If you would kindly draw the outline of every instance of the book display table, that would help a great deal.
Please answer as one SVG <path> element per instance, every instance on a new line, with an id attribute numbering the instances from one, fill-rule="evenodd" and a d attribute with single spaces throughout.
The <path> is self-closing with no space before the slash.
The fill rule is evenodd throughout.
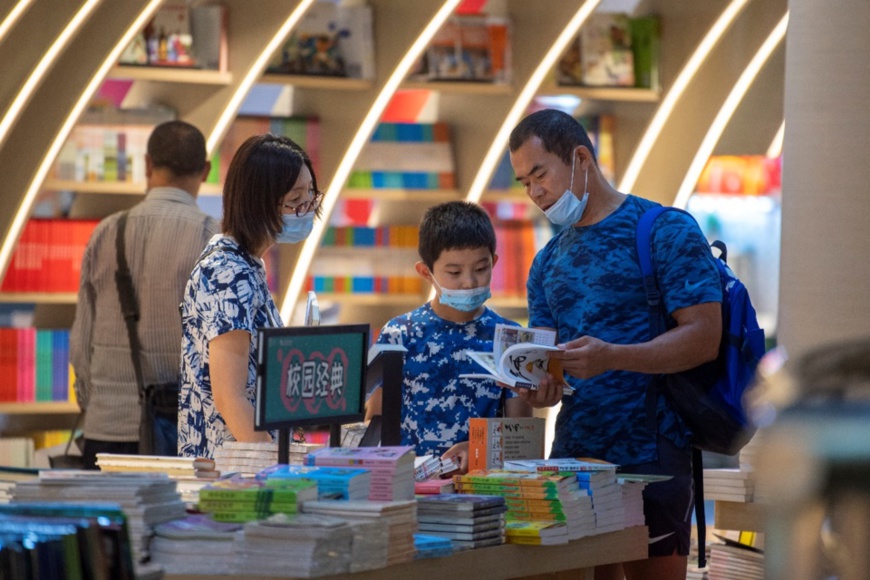
<path id="1" fill-rule="evenodd" d="M 592 578 L 593 566 L 647 558 L 648 532 L 646 526 L 636 526 L 619 531 L 578 539 L 565 544 L 550 546 L 529 546 L 512 544 L 462 551 L 447 557 L 422 559 L 377 570 L 337 576 L 319 577 L 326 579 L 348 578 L 354 580 L 409 578 L 416 580 L 443 580 L 451 578 L 473 578 L 477 580 L 499 580 L 509 578 L 528 578 L 546 574 L 550 580 L 564 577 L 573 579 Z M 164 580 L 204 580 L 208 578 L 241 578 L 241 576 L 212 575 L 180 575 L 166 574 Z M 254 577 L 245 575 L 245 580 L 277 580 L 284 577 Z"/>

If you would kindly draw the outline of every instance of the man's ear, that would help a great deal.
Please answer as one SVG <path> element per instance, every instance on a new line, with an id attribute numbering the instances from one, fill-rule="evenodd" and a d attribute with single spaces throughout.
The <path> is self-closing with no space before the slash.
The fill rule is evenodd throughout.
<path id="1" fill-rule="evenodd" d="M 581 169 L 586 170 L 594 164 L 593 158 L 592 154 L 588 148 L 582 145 L 580 145 L 575 148 L 574 153 L 577 157 L 577 167 Z"/>
<path id="2" fill-rule="evenodd" d="M 203 171 L 201 175 L 201 182 L 205 182 L 210 174 L 212 165 L 210 160 L 207 160 L 204 167 Z"/>
<path id="3" fill-rule="evenodd" d="M 145 170 L 146 178 L 150 178 L 153 172 L 153 162 L 150 155 L 146 153 L 145 156 Z"/>

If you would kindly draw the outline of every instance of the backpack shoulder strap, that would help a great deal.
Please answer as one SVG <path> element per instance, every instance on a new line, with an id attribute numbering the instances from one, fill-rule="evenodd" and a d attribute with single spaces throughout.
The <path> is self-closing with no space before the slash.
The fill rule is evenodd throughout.
<path id="1" fill-rule="evenodd" d="M 637 224 L 636 237 L 637 250 L 649 312 L 650 334 L 651 340 L 665 331 L 663 318 L 661 314 L 661 293 L 657 286 L 655 266 L 652 256 L 652 228 L 655 221 L 661 214 L 671 210 L 680 211 L 676 208 L 668 206 L 655 206 L 644 212 Z"/>

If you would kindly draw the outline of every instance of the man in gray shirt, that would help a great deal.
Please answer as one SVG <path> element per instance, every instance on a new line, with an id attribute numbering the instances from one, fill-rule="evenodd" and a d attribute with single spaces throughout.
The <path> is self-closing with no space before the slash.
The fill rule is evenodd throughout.
<path id="1" fill-rule="evenodd" d="M 139 317 L 137 327 L 143 384 L 169 383 L 177 381 L 180 364 L 181 324 L 178 308 L 184 289 L 196 260 L 209 240 L 219 230 L 216 221 L 199 210 L 195 199 L 210 170 L 203 134 L 196 128 L 182 121 L 170 121 L 157 126 L 149 137 L 146 156 L 147 193 L 145 199 L 127 212 L 124 249 L 138 304 Z M 77 308 L 70 338 L 70 358 L 76 374 L 75 389 L 79 404 L 84 411 L 84 463 L 86 468 L 95 468 L 95 453 L 138 453 L 140 415 L 139 388 L 133 366 L 128 330 L 122 312 L 115 275 L 118 268 L 116 245 L 120 212 L 107 217 L 98 225 L 89 241 L 83 258 Z"/>

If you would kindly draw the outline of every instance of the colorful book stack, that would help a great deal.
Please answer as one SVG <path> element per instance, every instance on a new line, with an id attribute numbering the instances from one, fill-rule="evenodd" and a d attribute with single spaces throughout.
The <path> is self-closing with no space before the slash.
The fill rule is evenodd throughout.
<path id="1" fill-rule="evenodd" d="M 349 178 L 347 186 L 351 188 L 374 189 L 452 189 L 456 187 L 454 162 L 449 127 L 443 123 L 426 124 L 416 123 L 381 123 L 374 133 L 368 145 L 363 149 Z"/>
<path id="2" fill-rule="evenodd" d="M 73 382 L 71 368 L 69 364 L 69 330 L 61 330 L 26 328 L 0 328 L 0 402 L 37 402 L 74 400 Z"/>
<path id="3" fill-rule="evenodd" d="M 349 573 L 353 534 L 351 528 L 345 520 L 321 515 L 298 514 L 293 516 L 275 516 L 267 520 L 245 523 L 243 539 L 240 544 L 239 568 L 248 576 L 276 576 L 302 578 L 344 574 Z"/>
<path id="4" fill-rule="evenodd" d="M 439 457 L 428 455 L 415 459 L 414 490 L 416 495 L 453 494 L 455 489 L 450 475 L 458 470 L 460 466 L 458 458 L 443 460 Z"/>
<path id="5" fill-rule="evenodd" d="M 389 446 L 387 447 L 357 447 L 353 448 L 337 447 L 325 447 L 312 452 L 306 458 L 306 465 L 321 467 L 349 467 L 366 469 L 371 473 L 370 500 L 379 501 L 396 501 L 414 499 L 414 464 L 415 454 L 413 446 Z"/>
<path id="6" fill-rule="evenodd" d="M 235 477 L 216 481 L 202 488 L 199 492 L 198 510 L 210 514 L 215 521 L 240 523 L 264 519 L 275 513 L 292 514 L 298 513 L 300 502 L 317 499 L 317 486 L 314 481 L 306 479 L 261 481 L 250 478 Z"/>
<path id="7" fill-rule="evenodd" d="M 226 441 L 214 452 L 215 468 L 224 475 L 235 472 L 244 475 L 254 475 L 262 470 L 278 463 L 277 443 L 247 443 L 231 441 Z M 290 443 L 289 454 L 289 464 L 302 465 L 307 454 L 316 449 L 323 448 L 323 444 L 299 443 Z"/>
<path id="8" fill-rule="evenodd" d="M 710 555 L 708 567 L 710 580 L 725 580 L 735 578 L 743 580 L 763 580 L 765 576 L 764 554 L 761 550 L 724 538 L 725 544 L 715 543 L 710 546 Z"/>
<path id="9" fill-rule="evenodd" d="M 308 289 L 318 292 L 357 293 L 421 293 L 423 285 L 419 276 L 411 275 L 414 263 L 418 260 L 417 249 L 419 230 L 418 226 L 400 225 L 376 227 L 354 226 L 328 227 L 322 242 L 324 258 L 311 265 L 311 275 L 308 279 Z"/>
<path id="10" fill-rule="evenodd" d="M 414 545 L 416 552 L 415 559 L 434 558 L 449 556 L 453 553 L 453 545 L 450 539 L 434 535 L 418 533 L 414 535 Z"/>
<path id="11" fill-rule="evenodd" d="M 26 223 L 0 288 L 0 292 L 25 292 L 76 293 L 79 288 L 82 258 L 88 241 L 99 221 L 96 220 L 52 219 L 31 219 Z"/>
<path id="12" fill-rule="evenodd" d="M 504 497 L 492 495 L 468 494 L 442 494 L 417 498 L 418 510 L 418 525 L 420 533 L 451 539 L 455 550 L 462 550 L 504 544 L 505 514 L 507 509 Z"/>
<path id="13" fill-rule="evenodd" d="M 622 501 L 622 489 L 618 483 L 615 470 L 604 470 L 595 472 L 580 472 L 576 474 L 580 487 L 585 490 L 591 496 L 596 519 L 595 533 L 600 534 L 624 529 L 624 513 Z"/>
<path id="14" fill-rule="evenodd" d="M 325 499 L 360 500 L 366 499 L 370 496 L 372 475 L 367 469 L 317 466 L 283 465 L 279 464 L 268 468 L 258 473 L 258 478 L 263 479 L 267 482 L 273 481 L 309 479 L 317 483 L 318 498 Z"/>
<path id="15" fill-rule="evenodd" d="M 96 471 L 74 470 L 40 470 L 38 478 L 18 482 L 13 493 L 13 503 L 29 502 L 34 503 L 58 502 L 78 504 L 91 504 L 97 502 L 107 502 L 119 505 L 126 516 L 134 564 L 138 565 L 148 561 L 148 542 L 156 525 L 186 516 L 185 506 L 176 489 L 176 483 L 164 474 L 156 473 L 107 473 Z"/>
<path id="16" fill-rule="evenodd" d="M 33 578 L 134 578 L 143 567 L 136 568 L 132 558 L 126 516 L 117 506 L 95 503 L 89 505 L 19 503 L 0 506 L 0 570 L 0 578 L 20 579 Z"/>
<path id="17" fill-rule="evenodd" d="M 236 535 L 242 528 L 241 524 L 215 522 L 208 514 L 191 514 L 184 518 L 171 521 L 155 526 L 155 534 L 150 543 L 151 561 L 161 566 L 167 574 L 195 574 L 210 575 L 219 571 L 223 574 L 242 573 L 237 567 L 240 540 Z"/>
<path id="18" fill-rule="evenodd" d="M 568 543 L 569 539 L 568 526 L 565 522 L 526 520 L 513 520 L 506 523 L 506 543 L 528 545 L 551 545 Z"/>
<path id="19" fill-rule="evenodd" d="M 386 539 L 387 553 L 384 565 L 398 564 L 412 560 L 415 555 L 413 535 L 418 531 L 417 514 L 418 503 L 414 500 L 406 501 L 389 501 L 385 502 L 375 501 L 324 501 L 306 502 L 303 506 L 304 513 L 320 516 L 332 516 L 357 521 L 377 521 L 386 523 L 387 529 L 381 536 Z"/>
<path id="20" fill-rule="evenodd" d="M 54 168 L 52 178 L 59 180 L 81 182 L 124 182 L 141 183 L 144 187 L 146 179 L 145 158 L 148 137 L 153 129 L 153 125 L 96 125 L 80 124 L 75 127 L 59 153 Z"/>
<path id="21" fill-rule="evenodd" d="M 507 520 L 555 522 L 564 522 L 567 527 L 568 539 L 575 539 L 593 534 L 595 530 L 594 514 L 590 498 L 580 490 L 576 477 L 572 474 L 564 473 L 551 474 L 510 472 L 502 470 L 473 471 L 466 475 L 453 477 L 458 493 L 466 493 L 499 495 L 505 498 L 508 511 L 506 516 Z"/>
<path id="22" fill-rule="evenodd" d="M 310 157 L 316 174 L 319 168 L 320 132 L 320 126 L 318 118 L 290 117 L 238 117 L 231 125 L 220 146 L 218 154 L 212 160 L 212 170 L 207 180 L 211 183 L 221 183 L 225 181 L 230 162 L 241 144 L 250 137 L 267 133 L 286 136 L 301 146 Z"/>
<path id="23" fill-rule="evenodd" d="M 188 508 L 194 508 L 198 502 L 198 494 L 200 489 L 218 478 L 220 474 L 215 468 L 213 459 L 201 458 L 175 457 L 144 455 L 132 455 L 97 453 L 97 465 L 102 472 L 158 472 L 166 474 L 177 483 L 177 489 Z"/>

